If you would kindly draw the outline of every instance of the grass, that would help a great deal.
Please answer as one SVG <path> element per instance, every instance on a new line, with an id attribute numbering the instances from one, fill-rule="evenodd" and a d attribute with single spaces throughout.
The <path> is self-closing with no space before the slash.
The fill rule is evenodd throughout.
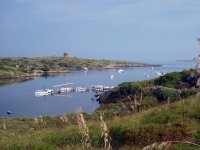
<path id="1" fill-rule="evenodd" d="M 139 112 L 134 112 L 122 115 L 124 116 L 104 115 L 104 122 L 107 126 L 111 140 L 111 145 L 113 149 L 132 149 L 130 148 L 140 149 L 151 144 L 168 141 L 188 141 L 192 143 L 200 144 L 200 122 L 199 124 L 200 97 L 194 97 L 186 99 L 174 103 L 165 104 Z M 67 114 L 68 122 L 62 122 L 59 117 L 42 117 L 46 124 L 39 123 L 35 123 L 34 119 L 28 118 L 0 118 L 0 149 L 5 150 L 9 149 L 14 150 L 28 149 L 32 150 L 39 149 L 82 149 L 81 141 L 82 137 L 76 119 L 76 114 L 68 115 Z M 85 123 L 89 130 L 89 136 L 91 141 L 92 149 L 104 149 L 104 137 L 102 137 L 102 130 L 100 121 L 98 117 L 100 112 L 107 110 L 105 109 L 99 110 L 93 114 L 83 114 L 85 119 Z M 174 143 L 169 146 L 174 149 L 196 149 L 200 147 L 190 144 Z M 3 128 L 3 121 L 5 121 L 6 129 Z"/>

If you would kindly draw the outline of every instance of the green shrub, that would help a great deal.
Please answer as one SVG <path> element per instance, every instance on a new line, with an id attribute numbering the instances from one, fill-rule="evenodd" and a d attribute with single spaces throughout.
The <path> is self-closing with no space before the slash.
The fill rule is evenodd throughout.
<path id="1" fill-rule="evenodd" d="M 190 74 L 194 72 L 194 70 L 185 70 L 181 72 L 180 71 L 181 76 L 181 80 L 184 82 L 187 82 L 189 77 L 192 75 Z"/>
<path id="2" fill-rule="evenodd" d="M 126 143 L 123 139 L 124 137 L 123 136 L 126 130 L 124 127 L 120 126 L 116 127 L 114 127 L 110 129 L 110 135 L 112 139 L 112 143 L 113 147 L 119 147 L 125 144 Z"/>
<path id="3" fill-rule="evenodd" d="M 128 95 L 126 94 L 130 95 L 128 94 L 137 95 L 141 95 L 139 94 L 144 93 L 143 88 L 138 84 L 134 82 L 126 82 L 128 83 L 124 83 L 119 86 L 119 90 L 122 95 Z"/>
<path id="4" fill-rule="evenodd" d="M 149 98 L 146 98 L 140 103 L 142 108 L 147 108 L 152 107 L 158 105 L 158 102 L 156 98 L 152 97 L 147 97 Z"/>
<path id="5" fill-rule="evenodd" d="M 187 133 L 187 131 L 185 127 L 179 126 L 181 127 L 162 125 L 150 125 L 150 126 L 135 128 L 130 128 L 125 130 L 120 136 L 122 136 L 120 142 L 124 144 L 133 145 L 139 147 L 143 147 L 150 144 L 157 142 L 161 142 L 166 141 L 182 140 L 186 137 Z M 116 139 L 116 136 L 111 138 L 114 140 Z"/>
<path id="6" fill-rule="evenodd" d="M 107 99 L 114 99 L 119 98 L 121 94 L 120 93 L 118 89 L 116 89 L 112 90 L 112 91 L 109 95 Z"/>
<path id="7" fill-rule="evenodd" d="M 168 100 L 173 101 L 180 98 L 179 94 L 175 89 L 165 88 L 160 88 L 162 89 L 158 89 L 155 93 L 156 98 L 160 101 L 163 101 Z"/>
<path id="8" fill-rule="evenodd" d="M 45 66 L 42 68 L 40 69 L 45 72 L 49 71 L 49 68 Z"/>
<path id="9" fill-rule="evenodd" d="M 185 89 L 187 90 L 183 90 L 180 95 L 182 98 L 187 98 L 191 96 L 196 94 L 196 91 L 193 89 Z"/>
<path id="10" fill-rule="evenodd" d="M 154 84 L 163 86 L 171 88 L 177 88 L 178 84 L 178 83 L 181 79 L 182 75 L 181 77 L 181 73 L 175 72 L 171 72 L 173 73 L 169 73 L 154 80 Z"/>
<path id="11" fill-rule="evenodd" d="M 198 130 L 194 135 L 195 138 L 199 145 L 200 143 L 200 130 Z"/>

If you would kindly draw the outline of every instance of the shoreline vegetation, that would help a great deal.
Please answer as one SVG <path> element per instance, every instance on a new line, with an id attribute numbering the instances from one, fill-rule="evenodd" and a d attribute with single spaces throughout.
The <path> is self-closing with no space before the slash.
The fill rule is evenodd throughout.
<path id="1" fill-rule="evenodd" d="M 34 118 L 0 118 L 0 149 L 4 150 L 14 150 L 18 149 L 23 150 L 28 149 L 33 150 L 46 149 L 51 150 L 60 149 L 64 150 L 73 149 L 79 149 L 110 150 L 110 149 L 117 150 L 151 150 L 155 149 L 192 150 L 200 149 L 200 70 L 192 69 L 179 72 L 168 73 L 155 79 L 143 81 L 122 83 L 117 87 L 109 92 L 103 93 L 100 99 L 100 107 L 91 114 L 81 112 L 81 108 L 76 114 L 64 114 L 58 117 L 44 116 L 38 116 Z"/>
<path id="2" fill-rule="evenodd" d="M 101 69 L 115 69 L 131 67 L 138 67 L 155 66 L 159 66 L 161 65 L 133 62 L 125 61 L 105 60 L 87 59 L 72 57 L 62 57 L 51 56 L 47 57 L 35 57 L 31 58 L 23 57 L 0 57 L 0 80 L 7 79 L 27 79 L 44 75 L 50 75 L 60 73 L 67 73 L 71 71 L 78 70 L 78 71 L 88 69 L 88 70 Z"/>

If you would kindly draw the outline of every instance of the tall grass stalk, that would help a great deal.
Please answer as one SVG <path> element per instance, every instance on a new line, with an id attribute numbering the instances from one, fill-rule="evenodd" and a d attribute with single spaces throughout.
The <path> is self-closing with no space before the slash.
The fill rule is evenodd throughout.
<path id="1" fill-rule="evenodd" d="M 103 115 L 104 114 L 100 113 L 100 118 L 99 116 L 100 120 L 102 135 L 101 135 L 104 139 L 104 149 L 106 150 L 110 150 L 111 148 L 110 141 L 111 143 L 111 137 L 109 135 L 109 131 L 105 122 L 103 119 Z"/>
<path id="2" fill-rule="evenodd" d="M 64 114 L 61 116 L 60 117 L 61 122 L 67 123 L 68 121 L 68 116 L 67 118 L 66 114 Z"/>
<path id="3" fill-rule="evenodd" d="M 6 126 L 5 119 L 3 119 L 3 129 L 6 130 L 7 129 Z"/>
<path id="4" fill-rule="evenodd" d="M 143 148 L 142 150 L 152 150 L 157 149 L 158 150 L 162 150 L 166 149 L 167 150 L 171 145 L 171 143 L 167 142 L 162 142 L 160 143 L 154 143 Z"/>
<path id="5" fill-rule="evenodd" d="M 82 112 L 80 111 L 78 112 L 77 113 L 77 124 L 78 122 L 80 132 L 82 136 L 82 140 L 81 140 L 83 148 L 90 149 L 91 149 L 91 142 L 89 134 L 89 130 L 87 126 Z"/>
<path id="6" fill-rule="evenodd" d="M 37 125 L 38 124 L 38 120 L 37 116 L 35 116 L 34 121 Z"/>
<path id="7" fill-rule="evenodd" d="M 46 125 L 46 123 L 43 119 L 41 115 L 39 115 L 40 122 L 44 125 Z"/>
<path id="8" fill-rule="evenodd" d="M 169 149 L 169 147 L 173 144 L 187 144 L 192 145 L 197 147 L 197 149 L 200 148 L 200 145 L 198 144 L 187 141 L 164 141 L 166 142 L 162 142 L 154 143 L 143 148 L 142 150 L 154 150 L 155 149 L 160 150 L 165 149 Z"/>

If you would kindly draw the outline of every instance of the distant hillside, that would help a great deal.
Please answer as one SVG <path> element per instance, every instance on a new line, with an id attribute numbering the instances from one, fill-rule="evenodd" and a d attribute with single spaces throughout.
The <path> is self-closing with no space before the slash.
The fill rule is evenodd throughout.
<path id="1" fill-rule="evenodd" d="M 20 57 L 1 57 L 0 60 L 0 79 L 11 78 L 31 77 L 35 76 L 39 76 L 43 74 L 53 73 L 68 72 L 72 70 L 84 70 L 85 68 L 90 69 L 109 69 L 113 68 L 134 67 L 155 66 L 157 65 L 134 62 L 123 61 L 105 60 L 87 59 L 72 57 L 57 57 L 53 56 L 51 57 L 36 57 L 32 58 Z"/>

